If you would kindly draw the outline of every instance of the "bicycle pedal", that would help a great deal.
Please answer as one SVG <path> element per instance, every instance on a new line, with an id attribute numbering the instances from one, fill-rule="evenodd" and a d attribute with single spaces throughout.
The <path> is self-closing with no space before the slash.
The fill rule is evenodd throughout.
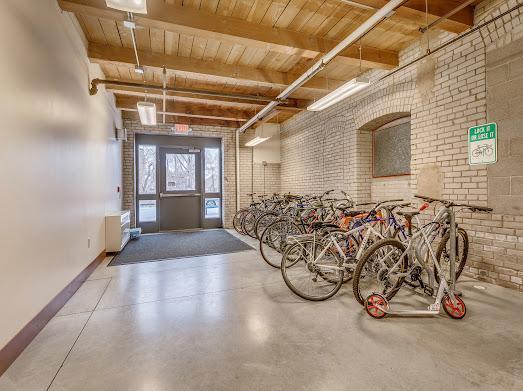
<path id="1" fill-rule="evenodd" d="M 429 296 L 433 296 L 434 293 L 434 289 L 430 287 L 425 287 L 423 290 L 425 294 Z"/>

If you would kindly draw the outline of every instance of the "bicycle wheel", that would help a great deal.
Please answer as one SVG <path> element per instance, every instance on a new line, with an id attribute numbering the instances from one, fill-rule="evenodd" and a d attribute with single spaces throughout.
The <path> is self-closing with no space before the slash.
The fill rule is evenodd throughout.
<path id="1" fill-rule="evenodd" d="M 295 223 L 288 219 L 281 219 L 273 222 L 264 230 L 260 238 L 260 252 L 264 260 L 271 266 L 276 268 L 280 268 L 282 256 L 287 243 L 287 237 L 291 235 L 299 235 L 301 232 L 299 228 Z"/>
<path id="2" fill-rule="evenodd" d="M 243 208 L 245 209 L 241 209 L 236 212 L 233 218 L 233 226 L 236 231 L 241 234 L 245 234 L 244 233 L 242 229 L 242 222 L 244 217 L 248 210 L 249 209 Z"/>
<path id="3" fill-rule="evenodd" d="M 257 239 L 261 239 L 260 238 L 264 230 L 273 222 L 279 217 L 279 214 L 275 212 L 266 212 L 258 216 L 257 220 L 256 220 L 254 232 Z"/>
<path id="4" fill-rule="evenodd" d="M 338 292 L 343 282 L 343 277 L 344 271 L 342 262 L 338 255 L 329 248 L 323 243 L 312 239 L 307 240 L 294 243 L 289 245 L 282 258 L 281 265 L 282 276 L 286 284 L 292 292 L 304 299 L 314 301 L 320 301 L 328 299 Z"/>
<path id="5" fill-rule="evenodd" d="M 458 228 L 457 232 L 456 249 L 456 253 L 457 255 L 455 265 L 456 282 L 463 271 L 467 260 L 469 244 L 468 236 L 466 232 L 463 228 Z M 436 251 L 436 257 L 440 266 L 445 274 L 445 279 L 450 282 L 450 233 L 448 230 L 441 240 Z M 439 283 L 440 279 L 435 267 L 434 265 L 434 272 L 436 281 Z"/>
<path id="6" fill-rule="evenodd" d="M 242 229 L 244 233 L 251 237 L 255 238 L 254 231 L 254 229 L 257 217 L 260 213 L 261 212 L 257 209 L 251 209 L 245 216 L 242 222 Z"/>
<path id="7" fill-rule="evenodd" d="M 402 242 L 394 239 L 382 239 L 368 248 L 362 256 L 358 263 L 354 272 L 353 281 L 353 291 L 355 299 L 362 305 L 365 305 L 365 299 L 373 294 L 380 294 L 389 301 L 397 292 L 400 288 L 405 278 L 397 274 L 406 272 L 408 267 L 408 257 L 404 254 L 406 247 Z M 392 272 L 388 272 L 395 264 L 398 267 Z"/>

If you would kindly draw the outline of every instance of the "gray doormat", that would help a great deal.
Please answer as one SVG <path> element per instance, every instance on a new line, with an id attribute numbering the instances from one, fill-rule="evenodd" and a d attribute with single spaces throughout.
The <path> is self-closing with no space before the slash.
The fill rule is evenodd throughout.
<path id="1" fill-rule="evenodd" d="M 112 259 L 108 266 L 113 266 L 145 262 L 159 261 L 168 259 L 218 254 L 232 253 L 249 250 L 253 250 L 253 248 L 224 230 L 220 229 L 178 232 L 161 233 L 157 234 L 143 235 L 138 239 L 130 241 L 123 250 Z"/>

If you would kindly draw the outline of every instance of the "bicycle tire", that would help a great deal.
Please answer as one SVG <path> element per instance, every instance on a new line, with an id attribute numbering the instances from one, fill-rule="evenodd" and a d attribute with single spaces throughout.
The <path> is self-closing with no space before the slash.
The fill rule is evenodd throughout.
<path id="1" fill-rule="evenodd" d="M 393 246 L 400 250 L 402 254 L 406 248 L 404 244 L 398 240 L 389 238 L 378 241 L 370 246 L 364 253 L 358 263 L 354 272 L 353 279 L 353 293 L 356 300 L 364 307 L 366 297 L 363 297 L 360 287 L 360 283 L 362 279 L 362 272 L 369 261 L 372 261 L 371 257 L 382 247 L 389 246 Z M 386 295 L 381 292 L 373 292 L 381 295 L 389 301 L 391 300 L 400 288 L 403 283 L 404 277 L 399 277 L 394 286 Z M 408 267 L 408 256 L 403 256 L 400 272 L 405 272 Z"/>
<path id="2" fill-rule="evenodd" d="M 299 246 L 305 247 L 310 246 L 312 249 L 314 258 L 316 258 L 316 253 L 320 253 L 324 250 L 318 250 L 326 245 L 319 241 L 307 240 L 302 242 L 292 244 L 288 246 L 282 258 L 281 267 L 280 267 L 284 281 L 288 288 L 296 295 L 306 300 L 313 301 L 323 301 L 328 299 L 337 293 L 340 289 L 343 283 L 343 276 L 344 272 L 343 268 L 337 269 L 338 277 L 334 283 L 317 272 L 316 276 L 320 276 L 322 281 L 326 282 L 330 288 L 323 294 L 312 295 L 301 290 L 293 283 L 289 277 L 286 265 L 290 253 Z M 341 259 L 339 258 L 337 254 L 329 250 L 326 251 L 334 258 L 338 266 L 342 265 Z M 291 267 L 295 266 L 300 267 L 301 263 L 299 259 L 298 262 L 293 262 Z M 307 273 L 311 276 L 315 273 L 310 269 Z M 314 281 L 314 277 L 310 277 L 313 282 L 317 282 L 317 277 Z M 307 269 L 310 266 L 304 267 Z M 323 286 L 328 286 L 324 284 Z"/>
<path id="3" fill-rule="evenodd" d="M 270 224 L 264 231 L 261 236 L 259 241 L 260 243 L 260 252 L 264 261 L 271 266 L 275 268 L 280 268 L 281 264 L 281 257 L 284 250 L 284 246 L 277 246 L 273 245 L 272 236 L 272 230 L 276 230 L 279 224 L 283 226 L 284 224 L 286 227 L 286 232 L 281 234 L 286 236 L 280 236 L 280 240 L 286 239 L 289 233 L 296 234 L 300 234 L 301 231 L 297 224 L 293 222 L 286 219 L 279 219 Z M 276 254 L 271 254 L 269 248 L 275 251 L 279 254 L 279 258 L 277 261 L 270 258 Z"/>
<path id="4" fill-rule="evenodd" d="M 459 252 L 459 240 L 457 241 L 458 262 L 456 262 L 456 269 L 455 267 L 456 275 L 455 280 L 457 281 L 461 274 L 464 269 L 468 256 L 469 244 L 468 234 L 464 229 L 459 227 L 457 230 L 458 239 L 460 235 L 463 239 L 463 252 L 461 255 Z M 437 248 L 436 253 L 436 258 L 440 264 L 441 267 L 441 258 L 444 253 L 448 256 L 446 249 L 447 243 L 450 239 L 450 233 L 451 232 L 447 231 L 441 240 Z M 439 283 L 440 281 L 439 276 L 434 265 L 434 273 L 436 282 Z M 450 269 L 449 274 L 447 278 L 450 278 Z"/>
<path id="5" fill-rule="evenodd" d="M 255 226 L 254 231 L 256 239 L 260 239 L 261 235 L 266 228 L 274 221 L 277 220 L 280 215 L 275 212 L 271 211 L 269 212 L 265 212 L 260 215 L 257 219 L 255 223 Z"/>
<path id="6" fill-rule="evenodd" d="M 248 211 L 243 219 L 242 224 L 242 229 L 245 234 L 253 238 L 255 238 L 253 231 L 256 219 L 259 212 L 259 210 L 254 208 Z"/>
<path id="7" fill-rule="evenodd" d="M 243 235 L 245 234 L 242 229 L 242 223 L 244 215 L 248 210 L 249 209 L 243 208 L 236 212 L 233 218 L 233 227 L 238 233 Z"/>

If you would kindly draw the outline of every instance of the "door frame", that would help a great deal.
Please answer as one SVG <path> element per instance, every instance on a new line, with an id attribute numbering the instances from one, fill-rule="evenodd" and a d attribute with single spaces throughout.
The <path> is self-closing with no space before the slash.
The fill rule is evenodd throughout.
<path id="1" fill-rule="evenodd" d="M 201 168 L 200 183 L 201 195 L 200 228 L 204 229 L 213 228 L 219 228 L 223 227 L 224 204 L 223 198 L 224 192 L 224 154 L 223 137 L 214 137 L 194 135 L 187 136 L 179 135 L 170 135 L 139 133 L 135 133 L 134 146 L 135 167 L 134 168 L 134 189 L 135 227 L 141 227 L 144 233 L 149 233 L 160 232 L 160 190 L 161 192 L 160 183 L 161 178 L 160 173 L 160 148 L 200 149 Z M 154 145 L 156 149 L 156 194 L 146 195 L 140 195 L 138 187 L 138 171 L 139 167 L 138 160 L 138 149 L 139 145 Z M 220 193 L 205 193 L 205 148 L 218 148 L 220 155 L 219 163 L 220 177 Z M 140 222 L 139 209 L 139 201 L 148 199 L 156 201 L 156 222 Z M 219 198 L 220 202 L 220 216 L 217 218 L 205 218 L 205 198 Z"/>

